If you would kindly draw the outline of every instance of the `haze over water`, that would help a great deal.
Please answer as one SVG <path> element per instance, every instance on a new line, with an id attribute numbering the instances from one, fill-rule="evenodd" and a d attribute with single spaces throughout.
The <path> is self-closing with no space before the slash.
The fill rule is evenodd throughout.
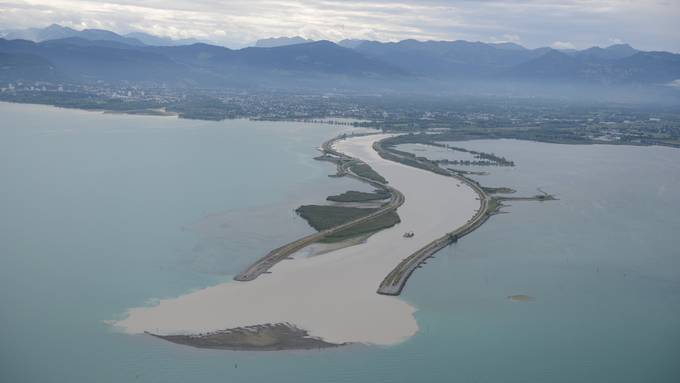
<path id="1" fill-rule="evenodd" d="M 516 168 L 491 169 L 492 175 L 476 178 L 486 185 L 515 187 L 522 194 L 533 194 L 538 186 L 561 199 L 550 203 L 517 202 L 457 244 L 442 251 L 410 280 L 403 297 L 421 310 L 416 314 L 421 331 L 407 342 L 390 348 L 360 346 L 315 352 L 254 353 L 196 350 L 145 337 L 118 334 L 103 322 L 155 298 L 171 297 L 227 280 L 242 267 L 277 245 L 312 231 L 292 210 L 300 204 L 321 202 L 328 194 L 367 187 L 351 180 L 327 178 L 334 166 L 313 160 L 318 144 L 342 130 L 336 127 L 291 123 L 259 123 L 244 121 L 206 122 L 154 117 L 110 115 L 37 106 L 0 104 L 0 181 L 0 377 L 2 381 L 81 382 L 183 382 L 187 381 L 370 382 L 380 381 L 573 382 L 676 382 L 680 374 L 680 243 L 676 233 L 680 223 L 680 150 L 655 147 L 573 146 L 513 141 L 475 141 L 457 145 L 503 156 L 516 162 Z M 511 302 L 506 296 L 518 294 L 532 295 L 534 302 Z"/>

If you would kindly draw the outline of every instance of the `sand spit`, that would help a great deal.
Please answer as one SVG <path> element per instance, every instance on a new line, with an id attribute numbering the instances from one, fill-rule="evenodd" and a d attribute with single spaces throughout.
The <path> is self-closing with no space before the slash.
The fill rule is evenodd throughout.
<path id="1" fill-rule="evenodd" d="M 296 349 L 316 349 L 336 347 L 344 345 L 325 342 L 317 338 L 310 337 L 306 331 L 286 323 L 269 324 L 244 327 L 208 333 L 202 333 L 190 335 L 158 335 L 150 333 L 148 334 L 174 343 L 200 348 L 247 351 L 274 351 Z"/>
<path id="2" fill-rule="evenodd" d="M 275 323 L 285 323 L 305 332 L 306 336 L 334 344 L 359 343 L 382 345 L 392 345 L 403 341 L 415 334 L 418 329 L 414 316 L 415 308 L 399 298 L 377 294 L 376 290 L 383 278 L 403 259 L 433 240 L 462 225 L 481 207 L 476 194 L 470 187 L 456 187 L 461 181 L 383 159 L 372 148 L 372 143 L 388 135 L 372 135 L 350 138 L 337 142 L 334 147 L 339 151 L 366 162 L 404 194 L 407 200 L 398 210 L 402 222 L 394 227 L 376 233 L 360 245 L 343 248 L 316 257 L 300 257 L 279 263 L 271 269 L 271 274 L 264 274 L 250 282 L 229 282 L 190 293 L 177 298 L 162 300 L 155 306 L 130 309 L 126 318 L 113 324 L 130 334 L 147 332 L 163 336 L 214 333 L 230 329 L 244 328 Z M 403 238 L 403 232 L 415 232 L 413 238 Z"/>

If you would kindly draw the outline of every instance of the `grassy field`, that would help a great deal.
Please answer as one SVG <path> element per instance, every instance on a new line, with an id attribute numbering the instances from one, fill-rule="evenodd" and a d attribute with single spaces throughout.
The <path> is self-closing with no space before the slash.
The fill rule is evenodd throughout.
<path id="1" fill-rule="evenodd" d="M 361 208 L 336 206 L 314 205 L 302 205 L 295 211 L 309 223 L 312 227 L 318 231 L 325 230 L 345 223 L 370 214 L 378 210 L 374 208 Z"/>
<path id="2" fill-rule="evenodd" d="M 491 214 L 498 212 L 499 210 L 503 205 L 501 201 L 497 198 L 489 198 L 487 211 Z"/>
<path id="3" fill-rule="evenodd" d="M 400 222 L 400 219 L 398 215 L 394 210 L 375 219 L 353 227 L 335 234 L 327 237 L 321 241 L 327 243 L 338 242 L 361 235 L 371 234 L 376 232 L 393 226 Z"/>
<path id="4" fill-rule="evenodd" d="M 318 231 L 325 230 L 356 219 L 371 214 L 379 209 L 335 206 L 311 205 L 304 205 L 295 210 L 296 212 Z M 400 222 L 399 216 L 393 211 L 370 221 L 350 228 L 325 238 L 323 242 L 336 242 L 357 236 L 376 232 L 385 228 L 391 227 Z"/>
<path id="5" fill-rule="evenodd" d="M 368 165 L 363 163 L 359 163 L 350 166 L 350 170 L 357 175 L 363 177 L 385 184 L 387 183 L 387 180 L 385 179 Z"/>
<path id="6" fill-rule="evenodd" d="M 511 194 L 516 192 L 515 190 L 507 187 L 480 187 L 488 194 Z"/>
<path id="7" fill-rule="evenodd" d="M 390 197 L 390 193 L 386 191 L 376 189 L 376 191 L 372 193 L 363 192 L 355 191 L 348 191 L 344 193 L 337 195 L 327 197 L 327 201 L 340 202 L 365 202 L 381 200 L 386 199 Z"/>

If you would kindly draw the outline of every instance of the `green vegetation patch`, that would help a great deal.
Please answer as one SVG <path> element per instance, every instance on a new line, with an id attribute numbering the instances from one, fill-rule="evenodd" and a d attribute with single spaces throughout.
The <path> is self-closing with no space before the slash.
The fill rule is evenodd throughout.
<path id="1" fill-rule="evenodd" d="M 365 216 L 371 214 L 380 209 L 316 205 L 302 205 L 295 211 L 309 223 L 312 227 L 318 231 L 325 230 Z M 333 235 L 326 237 L 322 242 L 337 242 L 357 236 L 373 233 L 392 226 L 400 222 L 400 219 L 396 212 L 392 211 L 371 220 L 347 229 Z"/>
<path id="2" fill-rule="evenodd" d="M 500 210 L 503 206 L 502 201 L 497 198 L 491 197 L 488 202 L 487 213 L 488 214 L 494 214 L 500 211 Z"/>
<path id="3" fill-rule="evenodd" d="M 373 201 L 382 200 L 386 199 L 390 197 L 390 193 L 384 190 L 375 189 L 375 192 L 371 193 L 355 191 L 348 191 L 344 193 L 327 197 L 327 201 L 340 202 L 366 202 Z"/>
<path id="4" fill-rule="evenodd" d="M 179 344 L 189 345 L 194 347 L 212 349 L 241 350 L 274 350 L 297 349 L 315 349 L 339 346 L 343 344 L 328 343 L 324 341 L 310 336 L 308 332 L 286 323 L 277 323 L 242 327 L 220 331 L 190 335 L 160 335 L 149 333 L 149 335 Z"/>
<path id="5" fill-rule="evenodd" d="M 364 163 L 358 163 L 350 166 L 349 168 L 353 173 L 359 176 L 363 177 L 385 184 L 387 183 L 387 180 L 385 179 L 368 165 Z"/>
<path id="6" fill-rule="evenodd" d="M 485 192 L 489 194 L 511 194 L 516 192 L 515 190 L 507 187 L 481 187 L 484 191 Z"/>
<path id="7" fill-rule="evenodd" d="M 309 223 L 312 227 L 318 231 L 322 231 L 345 223 L 373 213 L 379 209 L 372 208 L 363 208 L 336 206 L 314 205 L 302 205 L 295 211 Z"/>
<path id="8" fill-rule="evenodd" d="M 399 223 L 400 219 L 398 215 L 395 211 L 391 211 L 369 221 L 334 234 L 325 238 L 321 242 L 327 243 L 338 242 L 361 235 L 368 235 L 393 226 Z"/>
<path id="9" fill-rule="evenodd" d="M 381 157 L 385 159 L 401 163 L 410 166 L 433 172 L 438 174 L 447 176 L 451 174 L 447 170 L 440 168 L 438 164 L 423 157 L 417 157 L 411 153 L 400 151 L 389 145 L 384 143 L 392 139 L 393 138 L 389 138 L 382 141 L 385 142 L 383 143 L 378 142 L 374 147 Z"/>

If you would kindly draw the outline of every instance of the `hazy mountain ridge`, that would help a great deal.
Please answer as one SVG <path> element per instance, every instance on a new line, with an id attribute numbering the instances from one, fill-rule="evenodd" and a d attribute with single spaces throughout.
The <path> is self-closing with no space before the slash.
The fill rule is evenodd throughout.
<path id="1" fill-rule="evenodd" d="M 575 55 L 582 57 L 587 57 L 595 59 L 612 60 L 620 59 L 631 56 L 639 52 L 639 51 L 633 48 L 627 44 L 616 44 L 605 48 L 597 47 L 593 47 L 580 51 L 575 52 Z"/>
<path id="2" fill-rule="evenodd" d="M 113 32 L 99 29 L 92 29 L 76 30 L 68 27 L 64 27 L 54 24 L 44 28 L 32 28 L 17 30 L 5 31 L 2 37 L 9 40 L 18 39 L 28 40 L 38 42 L 68 38 L 78 38 L 90 40 L 113 41 L 135 46 L 144 45 L 141 41 L 135 38 L 122 36 Z"/>
<path id="3" fill-rule="evenodd" d="M 0 32 L 0 37 L 10 40 L 19 39 L 27 40 L 38 42 L 68 38 L 78 38 L 86 40 L 103 41 L 113 41 L 130 45 L 139 46 L 143 45 L 164 46 L 187 45 L 201 42 L 196 39 L 181 39 L 177 40 L 165 37 L 161 37 L 138 31 L 129 33 L 122 35 L 107 30 L 97 29 L 90 29 L 78 30 L 56 24 L 43 28 L 33 28 L 9 30 Z"/>
<path id="4" fill-rule="evenodd" d="M 356 52 L 329 42 L 319 42 L 274 48 L 248 48 L 236 50 L 205 44 L 165 47 L 131 46 L 109 41 L 96 41 L 72 38 L 35 43 L 25 40 L 0 40 L 0 51 L 9 55 L 5 60 L 15 59 L 17 55 L 25 55 L 49 62 L 64 79 L 86 82 L 100 81 L 161 82 L 176 85 L 199 85 L 204 86 L 237 85 L 250 81 L 254 83 L 269 83 L 274 79 L 296 80 L 316 75 L 354 78 L 406 76 L 402 71 L 385 63 L 368 58 Z M 15 80 L 45 79 L 35 75 L 30 78 L 16 78 Z M 2 64 L 0 72 L 6 71 Z"/>
<path id="5" fill-rule="evenodd" d="M 314 42 L 314 40 L 306 39 L 299 36 L 292 37 L 277 37 L 261 39 L 257 40 L 254 47 L 265 48 L 269 48 L 300 44 L 309 43 Z"/>
<path id="6" fill-rule="evenodd" d="M 430 41 L 404 40 L 396 43 L 384 43 L 372 41 L 364 42 L 356 46 L 355 50 L 373 58 L 389 62 L 411 73 L 426 76 L 449 77 L 488 76 L 504 68 L 535 58 L 539 53 L 529 50 L 504 49 L 480 42 L 456 41 Z"/>
<path id="7" fill-rule="evenodd" d="M 288 84 L 359 87 L 375 86 L 398 87 L 406 84 L 410 87 L 450 86 L 459 83 L 487 82 L 574 83 L 593 85 L 627 84 L 662 85 L 680 79 L 680 55 L 666 52 L 642 52 L 623 43 L 604 48 L 594 47 L 579 51 L 561 51 L 548 48 L 529 49 L 513 43 L 489 43 L 461 41 L 428 41 L 406 40 L 398 42 L 383 42 L 360 40 L 344 40 L 338 44 L 327 41 L 306 42 L 301 38 L 272 39 L 285 45 L 267 48 L 252 47 L 236 50 L 209 44 L 173 45 L 171 40 L 140 34 L 121 36 L 109 31 L 95 30 L 76 31 L 69 28 L 52 26 L 44 29 L 33 29 L 9 33 L 6 37 L 23 36 L 46 40 L 41 42 L 13 39 L 0 39 L 0 77 L 7 80 L 29 80 L 63 78 L 71 81 L 150 82 L 186 86 L 263 86 Z M 158 45 L 148 45 L 131 35 L 148 42 L 157 41 Z M 19 70 L 19 62 L 32 70 Z M 47 37 L 66 36 L 56 39 Z"/>
<path id="8" fill-rule="evenodd" d="M 159 46 L 166 46 L 189 45 L 203 42 L 197 39 L 192 38 L 184 39 L 172 39 L 170 38 L 157 36 L 142 32 L 132 32 L 125 34 L 125 37 L 137 39 L 137 40 L 146 45 Z"/>
<path id="9" fill-rule="evenodd" d="M 617 58 L 618 54 L 611 54 L 600 48 L 596 50 L 591 49 L 573 54 L 568 54 L 554 50 L 550 51 L 539 57 L 519 65 L 501 74 L 501 78 L 582 82 L 606 84 L 628 83 L 641 84 L 667 84 L 680 77 L 680 55 L 666 52 L 645 52 L 637 51 L 633 54 Z"/>

